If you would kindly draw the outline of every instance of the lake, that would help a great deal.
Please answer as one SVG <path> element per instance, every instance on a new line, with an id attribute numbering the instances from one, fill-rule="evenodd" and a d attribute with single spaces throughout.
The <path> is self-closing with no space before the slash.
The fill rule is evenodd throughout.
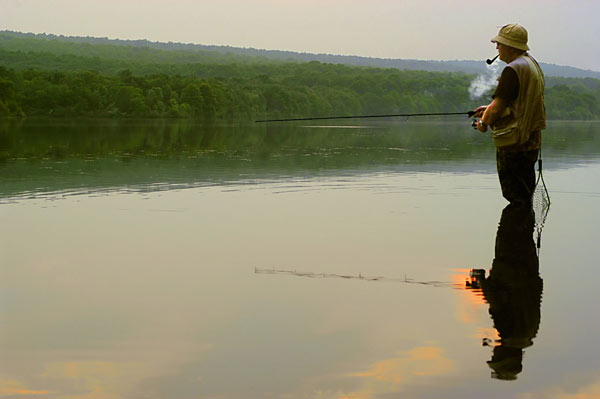
<path id="1" fill-rule="evenodd" d="M 600 246 L 597 241 L 599 224 L 600 122 L 550 122 L 543 139 L 544 177 L 552 202 L 541 232 L 536 229 L 531 215 L 513 210 L 502 197 L 495 170 L 495 151 L 489 137 L 472 129 L 467 119 L 370 121 L 203 127 L 187 121 L 36 120 L 0 122 L 0 398 L 278 398 L 361 399 L 384 398 L 600 398 L 600 320 L 597 316 Z"/>

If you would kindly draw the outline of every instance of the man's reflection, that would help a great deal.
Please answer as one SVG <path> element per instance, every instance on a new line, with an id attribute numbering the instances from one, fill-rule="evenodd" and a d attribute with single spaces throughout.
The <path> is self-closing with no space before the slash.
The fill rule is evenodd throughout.
<path id="1" fill-rule="evenodd" d="M 492 370 L 492 377 L 504 380 L 514 380 L 522 370 L 523 349 L 531 346 L 539 328 L 541 314 L 540 310 L 543 282 L 539 274 L 539 261 L 533 238 L 534 216 L 531 208 L 510 204 L 503 210 L 497 233 L 495 247 L 495 256 L 488 278 L 483 270 L 473 270 L 472 274 L 473 280 L 470 286 L 480 288 L 486 301 L 489 305 L 489 312 L 500 337 L 498 344 L 494 348 L 491 360 L 487 362 Z"/>

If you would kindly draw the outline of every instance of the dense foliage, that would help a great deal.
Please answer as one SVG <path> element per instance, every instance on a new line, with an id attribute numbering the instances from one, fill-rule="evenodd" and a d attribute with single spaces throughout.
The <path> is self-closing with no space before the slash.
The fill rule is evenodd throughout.
<path id="1" fill-rule="evenodd" d="M 314 62 L 280 62 L 258 57 L 231 55 L 207 51 L 163 50 L 138 46 L 81 43 L 0 36 L 0 116 L 48 115 L 59 116 L 158 117 L 191 118 L 206 120 L 245 120 L 268 118 L 336 115 L 429 112 L 463 112 L 488 101 L 484 98 L 474 101 L 469 97 L 468 88 L 474 76 L 461 73 L 448 73 L 360 67 Z M 549 78 L 546 93 L 548 116 L 553 119 L 600 119 L 600 79 Z"/>
<path id="2" fill-rule="evenodd" d="M 193 75 L 171 75 L 165 74 L 135 75 L 127 69 L 115 75 L 107 75 L 96 72 L 65 72 L 31 69 L 16 71 L 0 67 L 0 113 L 13 115 L 110 116 L 192 117 L 196 118 L 233 120 L 269 117 L 317 116 L 335 114 L 434 112 L 458 112 L 471 109 L 473 105 L 468 93 L 468 75 L 375 69 L 365 69 L 313 62 L 301 64 L 281 64 L 269 67 L 272 73 L 248 73 L 246 77 L 220 78 L 203 78 Z M 221 68 L 234 70 L 234 75 L 243 75 L 244 65 L 228 65 Z"/>
<path id="3" fill-rule="evenodd" d="M 579 119 L 586 120 L 596 120 L 600 119 L 600 80 L 594 79 L 576 79 L 578 84 L 557 84 L 546 88 L 545 97 L 548 118 L 552 119 L 575 120 Z"/>

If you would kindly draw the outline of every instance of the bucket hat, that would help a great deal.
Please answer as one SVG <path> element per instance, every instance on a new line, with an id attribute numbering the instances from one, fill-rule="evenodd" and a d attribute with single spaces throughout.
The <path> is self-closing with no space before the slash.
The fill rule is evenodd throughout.
<path id="1" fill-rule="evenodd" d="M 528 35 L 526 30 L 523 26 L 516 24 L 507 24 L 501 28 L 499 32 L 496 36 L 491 39 L 492 43 L 498 43 L 521 50 L 526 51 L 530 49 L 527 44 L 528 39 Z"/>

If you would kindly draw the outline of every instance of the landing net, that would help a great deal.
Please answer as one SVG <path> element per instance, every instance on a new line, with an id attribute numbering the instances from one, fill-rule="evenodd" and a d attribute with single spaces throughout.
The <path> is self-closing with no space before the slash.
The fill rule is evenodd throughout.
<path id="1" fill-rule="evenodd" d="M 535 217 L 535 225 L 536 243 L 539 252 L 541 245 L 541 235 L 549 210 L 551 202 L 549 194 L 543 177 L 542 166 L 541 149 L 538 161 L 538 174 L 532 200 L 533 209 Z"/>

